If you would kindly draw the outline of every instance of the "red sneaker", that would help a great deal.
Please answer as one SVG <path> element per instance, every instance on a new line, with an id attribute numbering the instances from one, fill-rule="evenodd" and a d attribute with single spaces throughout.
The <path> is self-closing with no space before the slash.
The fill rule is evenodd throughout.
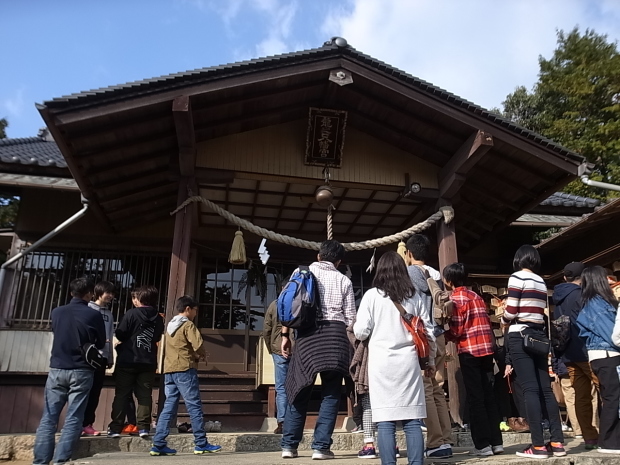
<path id="1" fill-rule="evenodd" d="M 82 434 L 88 436 L 99 436 L 101 433 L 93 428 L 92 425 L 87 425 L 87 426 L 83 428 Z"/>
<path id="2" fill-rule="evenodd" d="M 121 434 L 132 435 L 134 435 L 138 433 L 137 426 L 135 425 L 128 424 L 122 429 Z"/>

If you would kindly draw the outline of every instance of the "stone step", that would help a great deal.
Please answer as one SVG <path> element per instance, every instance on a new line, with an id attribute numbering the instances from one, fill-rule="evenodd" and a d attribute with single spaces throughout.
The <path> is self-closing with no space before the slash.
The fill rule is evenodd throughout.
<path id="1" fill-rule="evenodd" d="M 234 452 L 276 452 L 280 450 L 281 435 L 269 433 L 242 433 L 208 433 L 209 442 L 223 446 L 223 451 Z M 142 439 L 138 437 L 124 436 L 114 440 L 101 435 L 100 437 L 81 438 L 76 449 L 76 457 L 86 457 L 101 453 L 126 452 L 147 452 L 151 446 L 151 439 Z M 34 443 L 34 435 L 1 435 L 0 440 L 0 460 L 32 460 L 32 450 Z M 570 458 L 574 464 L 620 464 L 620 456 L 616 456 L 585 451 L 583 440 L 573 439 L 574 433 L 566 433 L 566 439 Z M 363 448 L 363 434 L 355 434 L 343 432 L 334 432 L 332 450 L 337 451 L 355 451 Z M 514 452 L 530 444 L 530 435 L 526 433 L 503 433 L 504 446 L 507 450 L 505 457 L 510 457 L 523 465 L 528 461 L 515 457 Z M 191 453 L 193 449 L 193 434 L 178 434 L 169 436 L 169 446 L 178 450 L 179 453 Z M 460 432 L 453 435 L 455 449 L 472 448 L 471 434 Z M 312 442 L 312 431 L 306 431 L 299 447 L 299 451 L 308 451 Z M 397 444 L 402 450 L 406 449 L 404 434 L 400 430 L 397 434 Z M 591 457 L 590 462 L 581 461 L 577 462 L 573 459 L 583 456 Z M 555 458 L 554 464 L 562 463 L 560 458 Z M 566 464 L 572 463 L 569 459 Z"/>

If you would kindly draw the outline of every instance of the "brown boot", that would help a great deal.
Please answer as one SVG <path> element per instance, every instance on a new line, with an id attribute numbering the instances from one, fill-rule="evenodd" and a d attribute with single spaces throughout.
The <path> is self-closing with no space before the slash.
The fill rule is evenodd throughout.
<path id="1" fill-rule="evenodd" d="M 528 423 L 526 419 L 522 417 L 520 417 L 516 419 L 515 426 L 515 431 L 521 433 L 526 433 L 530 432 L 529 424 Z"/>
<path id="2" fill-rule="evenodd" d="M 278 422 L 277 428 L 274 430 L 274 434 L 282 434 L 283 432 L 283 422 Z"/>
<path id="3" fill-rule="evenodd" d="M 517 418 L 515 417 L 511 417 L 507 419 L 507 424 L 512 431 L 516 431 L 518 427 L 517 424 Z"/>

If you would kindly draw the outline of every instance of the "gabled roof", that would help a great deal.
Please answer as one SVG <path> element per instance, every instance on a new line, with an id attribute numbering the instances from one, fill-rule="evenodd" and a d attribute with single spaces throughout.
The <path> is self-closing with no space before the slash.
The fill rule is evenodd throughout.
<path id="1" fill-rule="evenodd" d="M 341 38 L 334 37 L 319 48 L 311 49 L 192 70 L 111 86 L 75 93 L 45 101 L 44 106 L 60 110 L 67 107 L 86 106 L 93 104 L 108 103 L 151 93 L 184 88 L 209 81 L 237 76 L 259 70 L 328 58 L 332 56 L 349 56 L 375 69 L 391 76 L 434 97 L 443 100 L 484 118 L 530 140 L 534 141 L 558 153 L 581 162 L 583 157 L 553 141 L 483 108 L 469 101 L 386 63 L 358 51 Z"/>
<path id="2" fill-rule="evenodd" d="M 367 240 L 361 228 L 351 228 L 351 223 L 380 224 L 380 229 L 370 227 L 369 235 L 376 237 L 394 233 L 426 218 L 435 208 L 438 197 L 449 200 L 456 210 L 455 224 L 459 246 L 470 249 L 493 235 L 574 179 L 582 168 L 583 158 L 553 142 L 516 125 L 476 105 L 358 51 L 336 37 L 320 48 L 175 74 L 66 96 L 37 107 L 55 138 L 81 190 L 100 219 L 117 231 L 136 225 L 136 218 L 146 221 L 167 216 L 177 205 L 176 194 L 181 173 L 180 153 L 184 169 L 194 168 L 197 144 L 258 129 L 308 122 L 308 107 L 330 108 L 347 112 L 347 126 L 430 164 L 437 173 L 441 189 L 426 185 L 417 199 L 401 197 L 404 185 L 364 185 L 363 209 L 346 221 L 343 213 L 334 216 L 335 226 Z M 273 182 L 280 191 L 260 182 L 265 172 L 248 166 L 240 170 L 207 168 L 211 181 L 199 181 L 199 190 L 223 187 L 224 203 L 237 204 L 230 208 L 256 208 L 256 199 L 267 194 L 287 194 L 290 185 L 302 183 L 316 185 L 317 177 L 309 172 L 288 178 L 278 171 Z M 315 205 L 293 207 L 299 218 L 289 222 L 292 231 L 312 231 L 309 224 L 325 213 Z M 269 228 L 271 214 L 252 214 L 259 226 Z M 211 227 L 217 226 L 214 220 L 202 214 L 201 225 Z M 282 209 L 283 203 L 271 200 L 260 207 Z M 235 190 L 246 196 L 242 201 L 228 197 Z M 318 235 L 323 236 L 324 221 L 314 224 Z M 353 187 L 344 182 L 337 186 L 344 194 Z M 306 133 L 294 134 L 303 145 Z M 348 83 L 339 82 L 339 74 L 346 76 Z"/>

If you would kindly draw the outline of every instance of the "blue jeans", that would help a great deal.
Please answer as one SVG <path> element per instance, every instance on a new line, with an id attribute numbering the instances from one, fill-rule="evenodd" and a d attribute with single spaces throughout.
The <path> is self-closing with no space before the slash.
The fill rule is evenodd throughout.
<path id="1" fill-rule="evenodd" d="M 194 442 L 197 447 L 203 447 L 207 445 L 207 439 L 204 427 L 204 423 L 198 376 L 196 369 L 190 369 L 186 371 L 170 373 L 165 373 L 165 403 L 159 415 L 155 434 L 153 438 L 153 445 L 157 447 L 163 447 L 167 445 L 166 439 L 170 432 L 170 422 L 177 412 L 180 396 L 184 399 L 186 408 L 190 418 L 194 438 Z"/>
<path id="2" fill-rule="evenodd" d="M 289 359 L 277 354 L 272 354 L 274 364 L 275 376 L 276 405 L 277 413 L 277 422 L 280 423 L 284 422 L 287 405 L 287 397 L 285 389 L 285 382 L 288 370 L 290 359 Z"/>
<path id="3" fill-rule="evenodd" d="M 318 416 L 315 427 L 312 449 L 324 451 L 329 450 L 332 442 L 332 436 L 339 409 L 343 377 L 341 373 L 334 371 L 320 372 L 322 382 L 321 389 L 321 402 Z M 302 438 L 308 407 L 314 383 L 313 383 L 300 391 L 296 399 L 288 405 L 283 430 L 281 445 L 283 449 L 296 450 Z"/>
<path id="4" fill-rule="evenodd" d="M 403 428 L 406 440 L 408 465 L 422 465 L 424 460 L 424 443 L 421 428 L 421 420 L 416 419 L 402 421 Z M 396 465 L 396 441 L 395 437 L 396 425 L 396 421 L 377 422 L 378 437 L 377 442 L 380 453 L 381 465 Z"/>
<path id="5" fill-rule="evenodd" d="M 88 400 L 89 393 L 93 383 L 94 371 L 90 369 L 80 369 L 70 370 L 50 368 L 45 388 L 44 397 L 45 404 L 42 418 L 36 432 L 33 464 L 48 464 L 53 459 L 54 463 L 70 462 L 74 445 L 81 435 L 83 418 Z M 68 401 L 68 406 L 62 431 L 57 447 L 55 449 L 55 434 L 57 430 L 61 412 Z"/>

